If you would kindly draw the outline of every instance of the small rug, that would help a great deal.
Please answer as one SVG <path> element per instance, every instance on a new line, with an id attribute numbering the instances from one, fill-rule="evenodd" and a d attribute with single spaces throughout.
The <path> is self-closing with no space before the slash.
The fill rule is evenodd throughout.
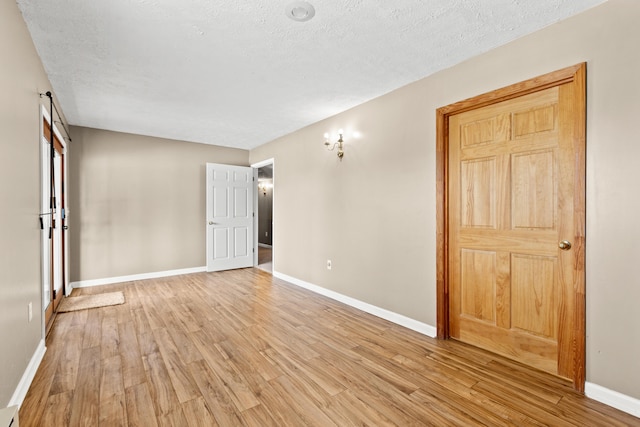
<path id="1" fill-rule="evenodd" d="M 120 291 L 115 292 L 64 298 L 60 303 L 57 311 L 58 313 L 82 310 L 123 304 L 125 300 L 123 293 Z"/>

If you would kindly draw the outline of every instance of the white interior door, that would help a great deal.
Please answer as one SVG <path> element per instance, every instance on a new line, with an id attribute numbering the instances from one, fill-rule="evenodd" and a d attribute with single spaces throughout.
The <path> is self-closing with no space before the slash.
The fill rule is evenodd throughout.
<path id="1" fill-rule="evenodd" d="M 254 192 L 256 170 L 250 167 L 245 167 L 206 163 L 206 218 L 207 222 L 206 243 L 207 271 L 217 271 L 254 266 Z"/>

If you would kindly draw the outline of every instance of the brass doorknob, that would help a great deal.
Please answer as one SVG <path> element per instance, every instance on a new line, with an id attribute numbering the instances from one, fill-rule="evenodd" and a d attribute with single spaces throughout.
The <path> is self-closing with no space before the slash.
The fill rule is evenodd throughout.
<path id="1" fill-rule="evenodd" d="M 560 241 L 558 245 L 561 250 L 567 250 L 571 249 L 572 245 L 571 242 L 570 242 L 566 240 L 562 240 L 564 241 Z"/>

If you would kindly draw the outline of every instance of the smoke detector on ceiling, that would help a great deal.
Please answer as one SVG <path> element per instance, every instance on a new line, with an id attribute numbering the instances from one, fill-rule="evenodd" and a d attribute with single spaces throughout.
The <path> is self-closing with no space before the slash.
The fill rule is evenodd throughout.
<path id="1" fill-rule="evenodd" d="M 291 19 L 295 21 L 302 22 L 308 21 L 314 17 L 315 13 L 315 9 L 310 3 L 302 1 L 299 1 L 290 3 L 285 9 L 285 14 Z"/>

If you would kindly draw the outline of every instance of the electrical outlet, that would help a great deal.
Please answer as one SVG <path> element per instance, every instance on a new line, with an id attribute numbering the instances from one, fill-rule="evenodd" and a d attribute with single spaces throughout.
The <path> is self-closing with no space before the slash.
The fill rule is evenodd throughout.
<path id="1" fill-rule="evenodd" d="M 33 315 L 32 302 L 29 302 L 28 305 L 28 321 L 31 322 L 33 317 Z"/>
<path id="2" fill-rule="evenodd" d="M 331 270 L 332 268 L 332 262 L 329 258 L 329 260 L 327 260 L 326 266 L 328 270 Z"/>

